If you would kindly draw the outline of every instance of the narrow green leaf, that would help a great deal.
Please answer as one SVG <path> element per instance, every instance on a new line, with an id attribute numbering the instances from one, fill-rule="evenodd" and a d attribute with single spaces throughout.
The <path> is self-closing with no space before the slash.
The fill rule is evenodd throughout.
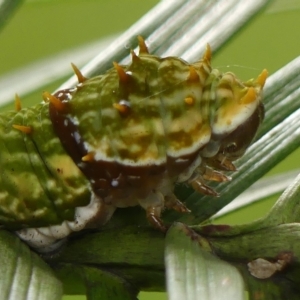
<path id="1" fill-rule="evenodd" d="M 30 250 L 27 245 L 21 242 L 19 238 L 8 232 L 4 231 L 0 231 L 0 262 L 1 270 L 0 281 L 1 299 L 12 300 L 36 300 L 40 299 L 47 300 L 47 299 L 52 300 L 61 299 L 62 295 L 62 286 L 59 280 L 56 278 L 51 269 L 41 258 Z"/>
<path id="2" fill-rule="evenodd" d="M 124 279 L 106 271 L 94 268 L 89 267 L 85 267 L 83 270 L 87 288 L 87 300 L 95 300 L 99 299 L 104 300 L 108 300 L 112 299 L 119 300 L 133 300 L 137 298 L 138 291 L 133 289 Z"/>
<path id="3" fill-rule="evenodd" d="M 165 259 L 167 276 L 167 288 L 169 295 L 169 299 L 174 300 L 180 300 L 184 299 L 188 300 L 201 299 L 211 300 L 244 299 L 244 295 L 243 280 L 238 270 L 228 263 L 221 260 L 210 253 L 208 244 L 206 240 L 197 235 L 186 226 L 179 222 L 172 226 L 168 232 L 166 239 Z"/>
<path id="4" fill-rule="evenodd" d="M 101 269 L 97 267 L 93 266 L 76 265 L 68 264 L 64 264 L 63 269 L 65 276 L 68 274 L 72 277 L 72 281 L 74 284 L 74 278 L 76 277 L 81 279 L 82 283 L 76 280 L 76 285 L 80 285 L 83 283 L 85 286 L 87 298 L 89 300 L 112 300 L 137 300 L 138 289 L 123 278 L 113 272 L 111 272 L 109 267 L 106 267 L 106 269 Z M 74 287 L 72 289 L 74 292 Z"/>
<path id="5" fill-rule="evenodd" d="M 95 268 L 108 270 L 129 282 L 139 289 L 144 290 L 148 290 L 163 291 L 165 286 L 164 257 L 164 234 L 152 228 L 144 226 L 127 226 L 123 225 L 119 227 L 89 233 L 69 239 L 68 243 L 58 256 L 49 260 L 49 263 L 53 265 L 57 274 L 65 285 L 65 290 L 69 293 L 73 293 L 75 288 L 78 293 L 82 292 L 77 288 L 79 285 L 75 287 L 70 284 L 70 266 L 92 266 Z M 131 210 L 127 210 L 127 217 L 135 220 Z"/>
<path id="6" fill-rule="evenodd" d="M 246 206 L 248 206 L 256 202 L 264 201 L 267 198 L 275 195 L 282 192 L 293 182 L 296 177 L 300 172 L 300 169 L 289 171 L 271 176 L 266 177 L 259 180 L 230 203 L 213 216 L 214 219 L 223 216 Z"/>
<path id="7" fill-rule="evenodd" d="M 256 220 L 250 224 L 246 224 L 230 227 L 227 228 L 226 232 L 222 229 L 219 231 L 217 226 L 215 226 L 213 231 L 213 235 L 218 236 L 231 236 L 244 233 L 251 232 L 255 230 L 262 229 L 267 229 L 271 227 L 275 227 L 277 225 L 293 223 L 299 223 L 300 219 L 300 208 L 299 204 L 300 190 L 300 175 L 298 175 L 290 185 L 289 185 L 276 202 L 275 204 L 266 216 L 262 218 Z M 201 232 L 205 232 L 209 226 L 201 228 L 201 227 L 196 226 L 192 227 L 197 231 Z"/>
<path id="8" fill-rule="evenodd" d="M 14 12 L 18 7 L 24 0 L 13 0 L 15 1 L 7 0 L 4 0 L 0 1 L 0 30 L 6 24 L 8 19 L 11 17 Z"/>
<path id="9" fill-rule="evenodd" d="M 299 294 L 294 287 L 292 283 L 291 285 L 288 279 L 276 278 L 273 280 L 259 280 L 253 277 L 251 278 L 249 275 L 247 282 L 249 293 L 249 300 L 255 300 L 259 297 L 260 300 L 277 300 L 282 299 L 295 300 L 299 300 Z M 280 284 L 277 283 L 280 282 Z"/>
<path id="10" fill-rule="evenodd" d="M 300 208 L 299 204 L 300 190 L 300 175 L 298 175 L 294 181 L 284 192 L 277 201 L 272 209 L 266 218 L 262 223 L 266 226 L 275 225 L 285 223 L 292 223 L 300 221 Z"/>

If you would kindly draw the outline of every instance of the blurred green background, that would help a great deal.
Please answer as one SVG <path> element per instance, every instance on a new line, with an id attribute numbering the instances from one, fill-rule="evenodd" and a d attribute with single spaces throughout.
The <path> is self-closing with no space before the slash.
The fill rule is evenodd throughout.
<path id="1" fill-rule="evenodd" d="M 92 42 L 109 35 L 121 33 L 136 21 L 159 1 L 155 0 L 51 0 L 27 0 L 24 4 L 15 14 L 8 24 L 2 31 L 0 35 L 0 76 L 25 66 L 39 59 L 45 58 L 59 52 Z M 267 68 L 271 74 L 299 55 L 300 51 L 300 0 L 275 0 L 269 6 L 246 27 L 233 37 L 213 58 L 213 66 L 224 71 L 231 70 L 244 80 L 257 76 L 263 68 Z M 238 211 L 215 222 L 235 224 L 250 221 L 263 215 L 270 207 L 277 197 L 273 198 Z M 300 152 L 296 151 L 283 162 L 269 173 L 280 172 L 300 166 L 299 158 Z M 38 92 L 22 98 L 25 105 L 41 102 L 40 91 L 47 90 L 51 91 L 59 86 L 61 81 L 47 85 Z M 166 295 L 162 293 L 140 293 L 140 300 L 167 299 Z M 63 299 L 85 299 L 85 297 L 67 296 Z M 65 64 L 71 64 L 67 60 Z"/>

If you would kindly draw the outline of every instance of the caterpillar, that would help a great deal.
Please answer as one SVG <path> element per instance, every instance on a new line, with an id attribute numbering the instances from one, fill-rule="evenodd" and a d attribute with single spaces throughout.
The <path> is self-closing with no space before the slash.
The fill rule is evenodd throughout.
<path id="1" fill-rule="evenodd" d="M 211 51 L 209 44 L 201 60 L 191 64 L 177 57 L 159 57 L 150 54 L 142 37 L 138 37 L 139 55 L 131 50 L 132 62 L 125 67 L 114 62 L 113 67 L 104 74 L 88 79 L 73 65 L 78 81 L 77 86 L 51 94 L 43 92 L 43 102 L 33 107 L 22 109 L 17 98 L 15 111 L 0 114 L 0 163 L 1 169 L 0 186 L 0 224 L 7 229 L 15 231 L 18 236 L 40 252 L 51 251 L 66 237 L 73 232 L 107 223 L 117 208 L 140 205 L 145 210 L 148 221 L 157 229 L 167 230 L 160 216 L 165 207 L 182 212 L 189 212 L 188 208 L 176 198 L 173 192 L 176 183 L 187 183 L 200 193 L 216 196 L 216 192 L 205 183 L 209 181 L 226 181 L 230 179 L 222 171 L 235 171 L 234 161 L 242 156 L 253 139 L 264 116 L 264 108 L 262 102 L 262 91 L 267 75 L 266 69 L 256 78 L 243 83 L 232 72 L 223 73 L 211 67 Z"/>

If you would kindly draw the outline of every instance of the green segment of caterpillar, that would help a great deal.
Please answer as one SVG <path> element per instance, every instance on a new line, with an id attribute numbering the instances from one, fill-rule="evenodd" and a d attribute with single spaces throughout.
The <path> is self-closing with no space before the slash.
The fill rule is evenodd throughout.
<path id="1" fill-rule="evenodd" d="M 10 228 L 35 227 L 47 226 L 51 224 L 58 224 L 65 220 L 73 220 L 76 206 L 88 205 L 90 192 L 88 182 L 62 146 L 60 141 L 54 133 L 52 124 L 49 115 L 49 104 L 40 104 L 34 107 L 0 115 L 0 159 L 1 171 L 0 184 L 1 188 L 0 197 L 0 223 Z"/>

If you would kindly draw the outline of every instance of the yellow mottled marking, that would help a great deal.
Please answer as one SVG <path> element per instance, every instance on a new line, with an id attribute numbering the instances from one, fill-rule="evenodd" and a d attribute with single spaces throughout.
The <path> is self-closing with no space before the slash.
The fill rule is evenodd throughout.
<path id="1" fill-rule="evenodd" d="M 54 169 L 58 170 L 58 173 L 60 177 L 66 178 L 80 176 L 81 172 L 77 166 L 75 165 L 73 161 L 69 156 L 65 155 L 52 155 L 48 160 L 48 162 L 52 165 Z"/>

